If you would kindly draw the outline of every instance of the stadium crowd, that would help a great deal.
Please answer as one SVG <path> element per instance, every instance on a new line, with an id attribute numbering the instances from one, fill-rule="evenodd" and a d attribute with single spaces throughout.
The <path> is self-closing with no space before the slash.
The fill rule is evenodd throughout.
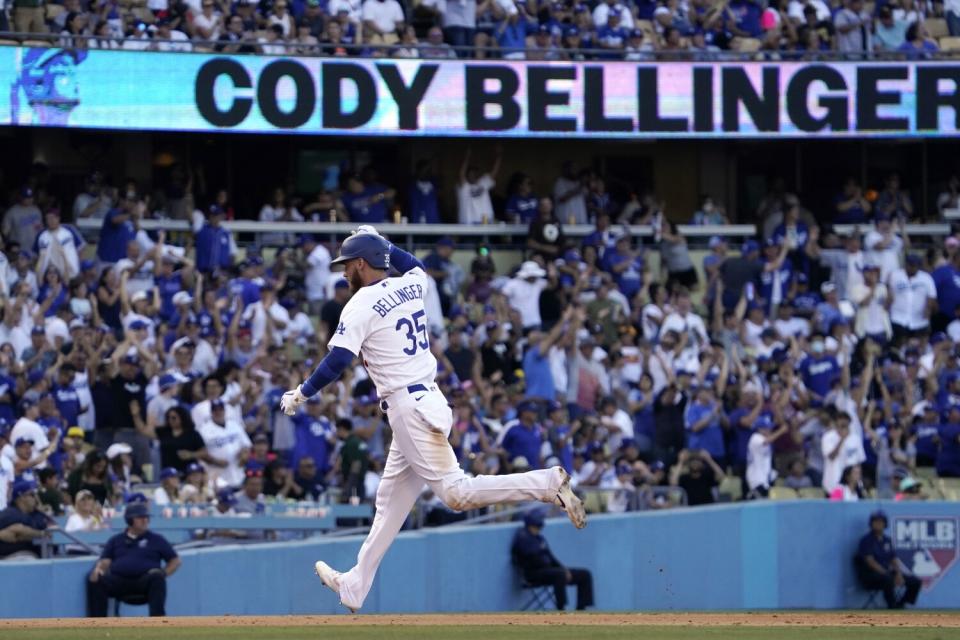
<path id="1" fill-rule="evenodd" d="M 444 237 L 422 258 L 433 280 L 427 302 L 431 348 L 439 363 L 438 380 L 456 415 L 450 443 L 467 472 L 499 474 L 559 464 L 569 470 L 580 490 L 598 495 L 609 511 L 673 506 L 669 487 L 681 487 L 690 505 L 714 502 L 721 482 L 735 495 L 761 499 L 782 486 L 843 500 L 878 497 L 926 498 L 916 470 L 934 467 L 939 477 L 960 477 L 960 238 L 954 234 L 926 252 L 913 251 L 902 224 L 917 214 L 895 175 L 867 198 L 852 180 L 837 197 L 834 219 L 869 226 L 842 236 L 814 219 L 797 196 L 774 185 L 759 207 L 759 235 L 736 246 L 714 236 L 700 266 L 654 197 L 614 204 L 597 176 L 584 177 L 567 163 L 548 197 L 535 196 L 529 178 L 516 176 L 502 211 L 490 205 L 494 179 L 464 163 L 459 201 L 464 224 L 502 216 L 530 223 L 525 259 L 500 272 L 486 246 L 477 246 L 467 270 L 454 261 L 455 240 Z M 258 513 L 268 499 L 371 501 L 391 436 L 371 382 L 360 363 L 291 419 L 279 412 L 279 398 L 313 371 L 351 293 L 346 280 L 330 270 L 332 247 L 312 235 L 264 234 L 242 254 L 222 221 L 235 214 L 225 191 L 193 216 L 193 233 L 146 232 L 140 220 L 162 216 L 131 180 L 114 190 L 95 172 L 72 202 L 57 202 L 36 178 L 21 188 L 3 214 L 0 260 L 0 507 L 37 508 L 59 515 L 69 509 L 72 528 L 96 528 L 102 507 L 124 503 L 142 480 L 156 480 L 155 504 L 216 504 L 218 511 Z M 396 208 L 415 220 L 425 219 L 422 180 L 410 186 L 410 202 L 351 173 L 338 195 L 325 192 L 296 212 L 280 189 L 260 211 L 260 220 L 337 219 L 380 223 Z M 581 241 L 567 240 L 562 227 L 569 221 L 591 222 L 596 229 Z M 692 221 L 718 224 L 726 217 L 708 197 Z M 65 220 L 92 219 L 101 224 L 93 243 Z M 433 522 L 455 518 L 427 492 L 423 494 Z M 653 226 L 654 234 L 639 241 L 619 226 L 620 221 Z M 957 206 L 953 187 L 937 201 L 944 207 Z"/>
<path id="2" fill-rule="evenodd" d="M 0 32 L 27 34 L 59 34 L 62 47 L 144 50 L 380 57 L 435 58 L 459 57 L 552 60 L 687 58 L 717 58 L 727 51 L 761 52 L 772 59 L 818 56 L 831 52 L 853 55 L 891 54 L 909 58 L 929 57 L 934 51 L 959 49 L 960 7 L 954 0 L 881 0 L 874 3 L 861 0 L 602 0 L 591 2 L 540 0 L 415 0 L 406 3 L 399 0 L 139 0 L 8 0 L 0 6 Z"/>

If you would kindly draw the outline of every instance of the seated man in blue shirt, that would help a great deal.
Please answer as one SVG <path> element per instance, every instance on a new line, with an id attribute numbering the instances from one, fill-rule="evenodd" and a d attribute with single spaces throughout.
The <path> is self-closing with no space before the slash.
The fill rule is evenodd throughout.
<path id="1" fill-rule="evenodd" d="M 0 559 L 19 557 L 39 557 L 39 549 L 34 542 L 43 535 L 47 525 L 45 516 L 37 510 L 39 500 L 36 492 L 37 486 L 34 482 L 20 479 L 13 483 L 10 505 L 0 512 Z"/>
<path id="2" fill-rule="evenodd" d="M 527 583 L 535 585 L 553 585 L 557 609 L 564 610 L 566 605 L 566 586 L 572 584 L 577 586 L 577 611 L 593 606 L 593 594 L 592 575 L 588 569 L 566 567 L 555 558 L 541 532 L 544 526 L 544 516 L 542 510 L 534 509 L 524 516 L 524 527 L 517 531 L 514 537 L 511 549 L 512 562 L 522 573 Z"/>
<path id="3" fill-rule="evenodd" d="M 880 510 L 870 515 L 870 532 L 861 538 L 855 558 L 855 564 L 859 581 L 864 588 L 872 590 L 882 590 L 889 609 L 904 608 L 905 604 L 915 604 L 922 583 L 916 576 L 903 574 L 896 556 L 891 539 L 884 534 L 888 523 L 886 514 Z M 900 597 L 897 590 L 903 586 Z"/>
<path id="4" fill-rule="evenodd" d="M 180 567 L 181 561 L 176 552 L 165 538 L 148 530 L 150 518 L 149 508 L 144 502 L 128 504 L 124 513 L 127 529 L 108 540 L 98 561 L 88 578 L 87 589 L 87 617 L 106 617 L 109 597 L 123 599 L 134 597 L 146 597 L 150 617 L 165 616 L 166 579 Z"/>

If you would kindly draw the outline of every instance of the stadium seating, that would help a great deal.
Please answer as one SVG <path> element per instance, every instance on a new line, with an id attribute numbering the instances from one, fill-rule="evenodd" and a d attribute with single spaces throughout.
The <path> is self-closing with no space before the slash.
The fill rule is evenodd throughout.
<path id="1" fill-rule="evenodd" d="M 947 22 L 944 18 L 927 18 L 924 23 L 930 37 L 936 39 L 949 36 L 949 32 Z"/>
<path id="2" fill-rule="evenodd" d="M 939 38 L 939 45 L 941 50 L 947 52 L 960 51 L 960 37 L 949 36 Z"/>
<path id="3" fill-rule="evenodd" d="M 801 499 L 825 499 L 826 496 L 822 488 L 818 487 L 809 487 L 805 488 L 801 488 L 798 492 Z"/>
<path id="4" fill-rule="evenodd" d="M 795 500 L 800 498 L 796 490 L 786 487 L 777 487 L 775 486 L 770 488 L 769 497 L 772 500 Z"/>
<path id="5" fill-rule="evenodd" d="M 735 476 L 726 476 L 719 486 L 718 492 L 721 502 L 732 501 L 738 501 L 742 499 L 742 483 L 740 478 Z"/>

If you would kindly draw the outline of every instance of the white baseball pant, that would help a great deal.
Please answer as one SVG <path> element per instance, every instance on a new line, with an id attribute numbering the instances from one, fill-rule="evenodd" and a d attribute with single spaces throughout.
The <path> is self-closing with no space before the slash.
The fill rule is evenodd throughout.
<path id="1" fill-rule="evenodd" d="M 358 554 L 357 564 L 349 571 L 341 575 L 339 595 L 342 603 L 353 609 L 359 609 L 367 596 L 382 558 L 401 528 L 426 483 L 449 508 L 462 511 L 498 503 L 537 500 L 552 504 L 563 481 L 559 467 L 509 475 L 468 477 L 459 466 L 448 439 L 453 422 L 452 412 L 444 396 L 433 384 L 429 391 L 410 394 L 404 388 L 388 397 L 388 415 L 393 438 L 376 498 L 376 512 L 371 529 Z"/>

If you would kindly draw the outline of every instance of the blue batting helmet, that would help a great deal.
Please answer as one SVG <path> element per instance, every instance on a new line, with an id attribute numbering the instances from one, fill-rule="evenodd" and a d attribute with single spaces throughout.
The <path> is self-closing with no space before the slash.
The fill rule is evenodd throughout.
<path id="1" fill-rule="evenodd" d="M 339 264 L 351 259 L 362 258 L 372 267 L 376 269 L 388 269 L 390 265 L 389 255 L 391 246 L 389 242 L 379 235 L 368 233 L 359 233 L 346 238 L 341 245 L 338 257 L 332 261 L 332 264 Z"/>

